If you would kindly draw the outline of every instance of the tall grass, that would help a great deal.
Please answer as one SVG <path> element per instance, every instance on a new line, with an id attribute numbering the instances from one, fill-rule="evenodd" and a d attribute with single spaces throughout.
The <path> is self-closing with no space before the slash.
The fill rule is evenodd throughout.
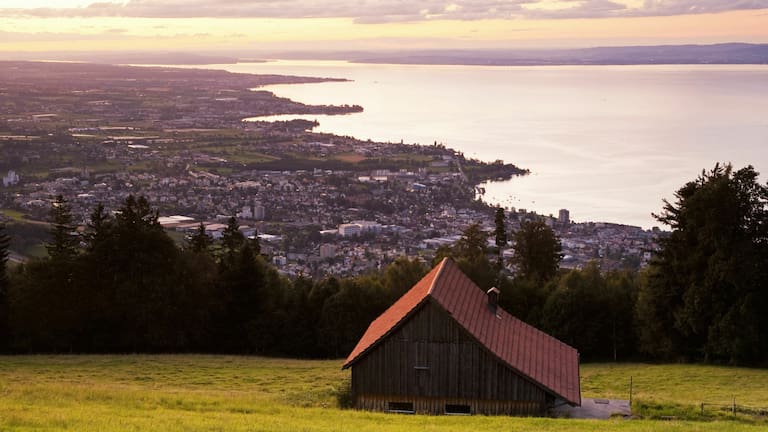
<path id="1" fill-rule="evenodd" d="M 654 431 L 749 431 L 768 430 L 767 421 L 750 419 L 698 421 L 622 420 L 596 421 L 539 418 L 410 416 L 337 409 L 337 396 L 343 393 L 349 372 L 339 370 L 342 362 L 276 359 L 252 357 L 190 355 L 111 356 L 22 356 L 0 357 L 0 431 L 246 431 L 558 431 Z M 630 364 L 626 365 L 583 365 L 582 370 L 582 388 L 584 397 L 628 398 L 629 376 L 633 376 L 635 398 L 642 403 L 655 403 L 665 406 L 696 407 L 702 394 L 713 401 L 723 397 L 727 403 L 734 395 L 745 404 L 764 404 L 768 397 L 768 372 L 763 370 L 672 365 L 656 366 Z"/>
<path id="2" fill-rule="evenodd" d="M 582 391 L 585 396 L 592 395 L 615 398 L 629 399 L 630 378 L 632 382 L 633 412 L 638 415 L 651 418 L 673 417 L 698 420 L 733 417 L 728 409 L 734 401 L 739 406 L 756 407 L 768 409 L 768 370 L 705 365 L 594 364 L 589 364 L 581 366 Z M 736 415 L 742 420 L 752 420 L 752 416 Z M 706 406 L 702 414 L 701 406 L 702 402 Z"/>

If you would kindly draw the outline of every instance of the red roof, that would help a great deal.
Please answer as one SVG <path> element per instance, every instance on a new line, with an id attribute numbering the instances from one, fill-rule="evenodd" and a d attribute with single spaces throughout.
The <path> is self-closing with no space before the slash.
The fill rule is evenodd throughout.
<path id="1" fill-rule="evenodd" d="M 424 302 L 431 299 L 450 314 L 463 328 L 483 346 L 509 367 L 572 404 L 580 405 L 579 357 L 576 349 L 525 323 L 499 308 L 494 312 L 489 308 L 486 294 L 463 273 L 454 262 L 446 258 L 372 323 L 348 357 L 343 367 L 348 368 L 373 348 L 380 341 L 397 328 Z"/>

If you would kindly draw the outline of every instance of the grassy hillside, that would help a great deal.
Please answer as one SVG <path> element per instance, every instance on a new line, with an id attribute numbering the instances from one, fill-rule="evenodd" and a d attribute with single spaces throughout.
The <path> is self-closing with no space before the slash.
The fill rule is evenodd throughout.
<path id="1" fill-rule="evenodd" d="M 768 428 L 766 420 L 739 417 L 733 421 L 729 415 L 710 416 L 704 421 L 619 420 L 601 421 L 491 417 L 405 416 L 337 409 L 334 394 L 349 374 L 340 370 L 341 361 L 310 361 L 228 356 L 168 355 L 156 356 L 131 355 L 127 356 L 24 356 L 0 357 L 0 431 L 56 430 L 101 431 L 145 430 L 160 431 L 495 431 L 590 431 L 594 430 L 623 431 L 756 431 Z M 634 393 L 648 416 L 677 409 L 695 419 L 700 401 L 729 403 L 735 395 L 738 404 L 761 406 L 768 402 L 768 370 L 677 365 L 598 365 L 582 366 L 583 397 L 607 397 L 626 398 L 630 374 L 634 379 Z"/>
<path id="2" fill-rule="evenodd" d="M 730 403 L 735 396 L 737 404 L 757 406 L 761 404 L 768 408 L 768 369 L 737 368 L 720 366 L 686 365 L 611 364 L 586 364 L 581 366 L 582 392 L 585 397 L 603 397 L 628 398 L 629 379 L 631 375 L 633 382 L 633 393 L 635 397 L 645 401 L 661 401 L 697 405 L 703 402 L 714 403 L 718 402 Z"/>

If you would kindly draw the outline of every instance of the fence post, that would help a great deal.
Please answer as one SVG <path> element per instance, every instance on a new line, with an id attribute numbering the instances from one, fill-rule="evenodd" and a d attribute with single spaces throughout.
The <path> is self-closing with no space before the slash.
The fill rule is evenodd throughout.
<path id="1" fill-rule="evenodd" d="M 732 409 L 732 413 L 734 417 L 736 413 L 736 409 L 735 396 L 733 396 Z"/>
<path id="2" fill-rule="evenodd" d="M 633 394 L 633 378 L 634 377 L 630 376 L 630 383 L 629 402 L 630 410 L 632 406 Z"/>
<path id="3" fill-rule="evenodd" d="M 705 405 L 702 401 L 701 406 L 701 416 L 704 416 L 704 407 Z"/>

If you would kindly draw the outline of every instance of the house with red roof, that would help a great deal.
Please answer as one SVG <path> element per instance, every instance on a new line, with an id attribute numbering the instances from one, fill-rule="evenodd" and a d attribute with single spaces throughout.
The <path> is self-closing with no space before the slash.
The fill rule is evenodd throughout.
<path id="1" fill-rule="evenodd" d="M 453 261 L 446 258 L 373 322 L 347 358 L 343 368 L 351 368 L 352 390 L 355 406 L 360 409 L 396 412 L 437 414 L 544 415 L 548 409 L 565 404 L 576 406 L 581 404 L 579 377 L 579 356 L 577 350 L 516 318 L 497 306 L 499 292 L 494 287 L 485 293 L 465 275 Z"/>

